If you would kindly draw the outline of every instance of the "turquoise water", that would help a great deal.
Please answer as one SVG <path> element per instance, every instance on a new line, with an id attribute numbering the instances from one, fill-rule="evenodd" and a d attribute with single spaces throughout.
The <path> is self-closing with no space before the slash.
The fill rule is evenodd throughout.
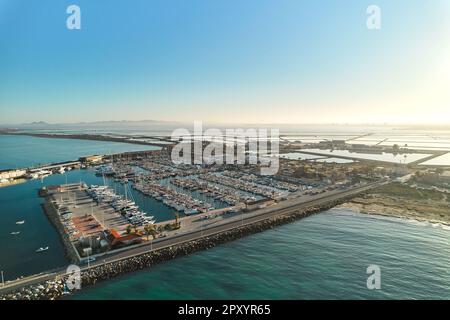
<path id="1" fill-rule="evenodd" d="M 0 169 L 9 169 L 33 166 L 47 163 L 74 160 L 82 156 L 97 154 L 106 154 L 142 150 L 157 150 L 161 147 L 113 142 L 69 139 L 42 138 L 27 136 L 5 135 L 0 135 Z"/>
<path id="2" fill-rule="evenodd" d="M 99 184 L 104 182 L 89 170 L 72 170 L 63 175 L 58 174 L 49 176 L 43 180 L 31 180 L 23 183 L 0 188 L 0 270 L 4 271 L 5 279 L 7 280 L 64 266 L 68 264 L 58 235 L 44 214 L 41 206 L 43 199 L 38 196 L 38 190 L 43 186 L 83 181 L 89 184 Z M 0 135 L 0 169 L 20 167 L 52 162 L 75 159 L 83 155 L 150 149 L 159 149 L 159 147 L 136 145 L 121 143 L 82 140 L 38 138 L 26 136 Z M 136 193 L 132 193 L 142 208 L 154 215 L 159 221 L 173 218 L 172 210 L 155 200 L 142 198 Z M 35 253 L 36 248 L 49 246 L 49 250 L 39 254 Z M 20 220 L 25 220 L 25 224 L 21 225 L 15 223 Z M 121 185 L 117 186 L 118 192 L 123 192 Z M 21 232 L 13 236 L 11 232 Z M 107 183 L 114 184 L 109 179 Z"/>
<path id="3" fill-rule="evenodd" d="M 64 251 L 59 236 L 43 212 L 41 205 L 44 201 L 38 195 L 38 189 L 45 185 L 60 184 L 65 183 L 66 178 L 62 175 L 52 175 L 43 180 L 32 180 L 21 184 L 0 188 L 0 269 L 4 271 L 7 280 L 67 265 L 68 261 L 64 256 Z M 75 170 L 67 173 L 67 182 L 74 182 L 80 179 L 91 181 L 96 177 L 85 170 Z M 37 254 L 35 250 L 49 245 L 49 251 Z M 22 226 L 15 223 L 20 220 L 26 220 Z M 21 232 L 17 235 L 11 235 L 11 232 Z"/>
<path id="4" fill-rule="evenodd" d="M 41 205 L 45 200 L 38 196 L 38 190 L 44 186 L 72 183 L 83 181 L 89 185 L 94 184 L 103 184 L 103 178 L 95 176 L 94 170 L 71 170 L 62 175 L 56 174 L 49 176 L 42 180 L 30 180 L 24 183 L 0 188 L 0 270 L 5 271 L 5 278 L 9 280 L 22 276 L 40 272 L 59 267 L 65 266 L 69 263 L 64 257 L 64 251 L 58 235 L 43 212 Z M 164 221 L 174 218 L 174 210 L 153 198 L 147 197 L 128 187 L 128 197 L 132 196 L 140 208 L 149 214 L 154 216 L 156 221 Z M 125 194 L 124 186 L 106 178 L 105 183 L 113 188 L 120 194 Z M 35 250 L 49 245 L 49 250 L 43 253 L 37 254 Z M 26 220 L 25 224 L 21 225 L 15 223 L 20 220 Z M 11 232 L 21 232 L 17 235 L 11 235 Z"/>
<path id="5" fill-rule="evenodd" d="M 85 289 L 70 297 L 72 299 L 450 299 L 450 231 L 437 226 L 400 220 L 368 216 L 345 210 L 332 209 L 328 212 L 313 216 L 275 229 L 251 236 L 205 251 L 164 263 L 149 269 L 131 274 Z M 366 286 L 367 277 L 366 269 L 371 263 L 381 267 L 381 290 L 369 290 Z"/>

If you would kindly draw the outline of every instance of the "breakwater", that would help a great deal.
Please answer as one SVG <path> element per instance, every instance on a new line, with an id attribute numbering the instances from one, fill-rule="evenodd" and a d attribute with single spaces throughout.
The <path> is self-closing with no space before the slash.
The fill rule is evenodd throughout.
<path id="1" fill-rule="evenodd" d="M 349 200 L 345 198 L 325 203 L 319 206 L 315 206 L 304 209 L 293 209 L 286 213 L 275 216 L 271 218 L 208 236 L 145 253 L 100 265 L 82 271 L 81 279 L 83 287 L 90 286 L 102 281 L 107 280 L 128 273 L 144 269 L 162 262 L 168 261 L 178 257 L 185 256 L 202 250 L 206 250 L 221 244 L 236 240 L 246 236 L 268 230 L 323 211 L 330 209 Z M 64 276 L 59 275 L 53 280 L 46 281 L 42 283 L 31 285 L 9 293 L 0 296 L 0 299 L 17 300 L 34 300 L 38 299 L 51 300 L 60 298 L 64 293 Z"/>
<path id="2" fill-rule="evenodd" d="M 103 141 L 124 143 L 140 145 L 146 145 L 163 147 L 167 147 L 166 141 L 162 141 L 162 143 L 154 142 L 148 142 L 139 140 L 135 140 L 125 137 L 116 137 L 107 135 L 97 134 L 68 134 L 46 133 L 20 132 L 12 131 L 7 131 L 5 132 L 0 132 L 0 134 L 16 135 L 20 135 L 36 137 L 41 138 L 69 139 L 82 140 L 86 140 Z"/>

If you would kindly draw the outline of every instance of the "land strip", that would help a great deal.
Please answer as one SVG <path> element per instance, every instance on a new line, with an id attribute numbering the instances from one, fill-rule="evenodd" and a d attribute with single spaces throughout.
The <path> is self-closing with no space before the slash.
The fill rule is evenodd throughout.
<path id="1" fill-rule="evenodd" d="M 424 221 L 432 223 L 438 223 L 450 226 L 450 193 L 434 190 L 422 189 L 405 184 L 395 183 L 385 186 L 375 188 L 341 205 L 340 207 L 350 209 L 361 213 L 386 216 Z"/>
<path id="2" fill-rule="evenodd" d="M 136 140 L 131 137 L 117 137 L 108 135 L 98 134 L 66 134 L 44 133 L 18 132 L 13 131 L 1 132 L 0 130 L 0 134 L 15 135 L 22 135 L 35 137 L 46 138 L 69 139 L 86 140 L 105 141 L 125 143 L 131 144 L 144 145 L 148 145 L 164 147 L 167 146 L 167 143 L 160 143 L 152 141 L 146 142 L 148 141 Z M 148 138 L 153 138 L 152 136 Z M 161 140 L 166 142 L 166 140 Z"/>
<path id="3" fill-rule="evenodd" d="M 106 256 L 102 261 L 97 261 L 88 266 L 82 268 L 83 285 L 90 285 L 102 280 L 128 272 L 138 270 L 154 264 L 205 249 L 255 233 L 263 231 L 328 209 L 347 201 L 358 194 L 387 183 L 387 180 L 341 191 L 332 191 L 311 197 L 310 201 L 295 199 L 290 199 L 276 205 L 255 211 L 249 215 L 243 214 L 223 223 L 166 238 L 159 239 L 153 242 L 137 246 L 121 252 Z M 1 298 L 10 299 L 46 299 L 57 298 L 61 296 L 64 282 L 66 275 L 65 268 L 54 272 L 33 276 L 9 282 L 0 289 Z M 28 292 L 34 290 L 34 296 L 19 294 Z"/>

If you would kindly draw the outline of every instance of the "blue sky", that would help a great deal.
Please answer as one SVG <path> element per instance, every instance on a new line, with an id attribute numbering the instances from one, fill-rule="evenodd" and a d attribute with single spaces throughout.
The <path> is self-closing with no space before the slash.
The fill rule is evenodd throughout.
<path id="1" fill-rule="evenodd" d="M 447 88 L 450 80 L 450 0 L 345 1 L 322 0 L 312 1 L 288 0 L 70 0 L 27 1 L 23 0 L 0 0 L 0 123 L 18 123 L 34 121 L 65 122 L 108 120 L 196 120 L 226 122 L 297 123 L 344 122 L 441 122 L 450 119 L 450 95 Z M 371 4 L 377 4 L 382 10 L 382 30 L 375 31 L 366 29 L 366 7 Z M 81 30 L 67 30 L 66 25 L 66 9 L 71 3 L 81 7 Z"/>

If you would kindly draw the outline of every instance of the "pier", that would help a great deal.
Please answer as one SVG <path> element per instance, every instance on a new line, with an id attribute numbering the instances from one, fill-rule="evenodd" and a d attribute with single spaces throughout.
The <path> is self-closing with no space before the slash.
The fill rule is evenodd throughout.
<path id="1" fill-rule="evenodd" d="M 335 190 L 311 196 L 307 195 L 294 198 L 248 213 L 237 214 L 227 218 L 223 216 L 217 218 L 193 221 L 194 217 L 188 217 L 193 225 L 190 229 L 167 237 L 154 240 L 130 247 L 124 250 L 106 255 L 100 260 L 94 261 L 90 265 L 82 267 L 83 287 L 124 273 L 142 269 L 163 261 L 212 247 L 230 241 L 283 224 L 291 222 L 297 219 L 329 209 L 357 195 L 368 191 L 373 188 L 389 183 L 388 179 L 366 185 L 350 187 L 344 190 Z M 18 290 L 30 287 L 39 286 L 44 289 L 40 291 L 36 289 L 40 294 L 35 293 L 36 298 L 57 298 L 62 295 L 62 290 L 66 273 L 65 268 L 55 271 L 8 282 L 0 290 L 1 297 L 22 298 Z M 48 290 L 49 282 L 53 287 Z"/>

